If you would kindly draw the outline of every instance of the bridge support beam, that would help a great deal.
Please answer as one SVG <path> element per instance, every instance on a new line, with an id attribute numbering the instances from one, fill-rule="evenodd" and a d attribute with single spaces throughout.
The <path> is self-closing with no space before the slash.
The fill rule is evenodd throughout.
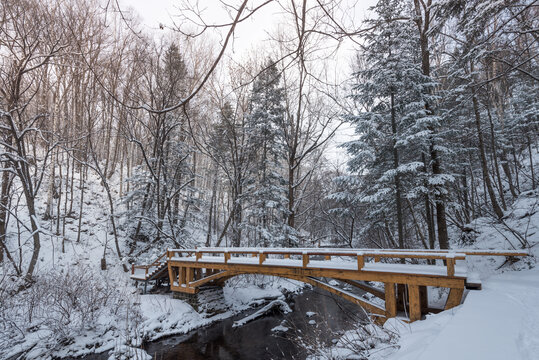
<path id="1" fill-rule="evenodd" d="M 410 323 L 421 319 L 421 308 L 420 291 L 419 286 L 415 285 L 408 285 L 409 301 L 409 315 Z"/>
<path id="2" fill-rule="evenodd" d="M 398 316 L 397 315 L 397 301 L 395 289 L 395 284 L 393 283 L 386 283 L 384 284 L 385 292 L 385 304 L 386 316 L 389 318 Z"/>
<path id="3" fill-rule="evenodd" d="M 431 310 L 428 306 L 427 286 L 437 286 L 451 289 L 445 308 L 449 309 L 460 304 L 465 283 L 465 278 L 430 275 L 386 272 L 379 272 L 364 270 L 334 269 L 313 267 L 310 263 L 309 254 L 301 254 L 301 266 L 276 266 L 272 264 L 266 265 L 265 254 L 257 254 L 261 261 L 251 264 L 231 262 L 215 262 L 172 259 L 168 264 L 172 291 L 191 294 L 196 294 L 201 286 L 208 285 L 214 285 L 221 286 L 228 278 L 241 274 L 256 274 L 276 276 L 294 279 L 318 286 L 338 295 L 363 307 L 377 318 L 376 322 L 383 322 L 388 318 L 397 316 L 399 312 L 406 312 L 411 322 L 418 320 Z M 381 308 L 336 287 L 320 282 L 318 278 L 332 278 L 355 286 L 376 296 L 385 301 L 385 307 Z M 385 283 L 385 290 L 377 289 L 367 283 L 371 281 Z"/>
<path id="4" fill-rule="evenodd" d="M 420 295 L 421 313 L 423 314 L 427 314 L 428 312 L 429 307 L 428 300 L 428 288 L 425 286 L 419 286 Z"/>
<path id="5" fill-rule="evenodd" d="M 464 288 L 451 288 L 445 305 L 444 310 L 447 310 L 457 306 L 461 303 L 464 290 Z"/>

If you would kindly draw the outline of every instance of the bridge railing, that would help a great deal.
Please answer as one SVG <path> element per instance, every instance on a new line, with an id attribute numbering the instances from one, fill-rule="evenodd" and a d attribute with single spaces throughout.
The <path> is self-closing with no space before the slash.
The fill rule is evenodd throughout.
<path id="1" fill-rule="evenodd" d="M 135 274 L 135 270 L 138 269 L 144 269 L 145 271 L 144 276 L 145 274 L 145 279 L 148 275 L 149 270 L 153 267 L 158 267 L 165 263 L 168 259 L 168 252 L 166 252 L 161 255 L 154 261 L 150 264 L 146 265 L 138 265 L 132 264 L 131 273 L 133 275 Z"/>
<path id="2" fill-rule="evenodd" d="M 463 250 L 395 249 L 356 249 L 346 250 L 342 249 L 298 248 L 226 248 L 199 248 L 197 249 L 167 249 L 167 255 L 168 259 L 185 257 L 190 258 L 194 257 L 196 263 L 205 255 L 210 255 L 211 257 L 222 258 L 222 263 L 227 264 L 232 258 L 243 257 L 258 257 L 258 265 L 265 265 L 268 258 L 295 259 L 300 259 L 302 267 L 307 267 L 312 257 L 323 258 L 327 261 L 331 261 L 332 257 L 347 258 L 356 258 L 358 271 L 364 269 L 366 260 L 373 259 L 376 264 L 383 259 L 405 260 L 411 259 L 442 260 L 447 268 L 447 276 L 455 276 L 455 261 L 460 260 L 465 260 L 467 255 L 514 256 L 527 256 L 527 252 L 511 250 Z"/>

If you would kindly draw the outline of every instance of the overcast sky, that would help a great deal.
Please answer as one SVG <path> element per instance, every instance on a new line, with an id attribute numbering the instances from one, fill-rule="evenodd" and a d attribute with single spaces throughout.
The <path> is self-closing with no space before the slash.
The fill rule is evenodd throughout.
<path id="1" fill-rule="evenodd" d="M 272 32 L 282 19 L 281 10 L 276 3 L 271 3 L 246 21 L 238 25 L 236 29 L 234 41 L 227 54 L 233 57 L 241 55 L 253 48 L 258 48 L 267 38 L 267 32 Z M 132 8 L 137 12 L 146 27 L 155 31 L 159 31 L 160 25 L 172 26 L 174 21 L 178 20 L 177 16 L 180 12 L 181 0 L 120 0 L 120 5 L 124 11 Z M 221 23 L 231 20 L 224 10 L 220 0 L 200 0 L 198 4 L 204 19 L 207 23 Z M 341 127 L 328 150 L 327 156 L 335 162 L 341 163 L 347 157 L 343 149 L 338 148 L 338 145 L 353 138 L 353 129 L 346 125 Z M 377 0 L 342 0 L 347 4 L 349 11 L 354 11 L 349 15 L 357 25 L 365 18 L 367 9 L 375 4 Z M 350 76 L 351 70 L 348 65 L 354 53 L 352 46 L 342 46 L 335 60 L 336 67 L 341 69 L 343 76 Z M 227 3 L 235 3 L 231 0 L 228 0 Z M 252 0 L 258 3 L 263 0 Z M 196 0 L 191 0 L 192 4 Z"/>
<path id="2" fill-rule="evenodd" d="M 276 2 L 267 5 L 248 20 L 238 25 L 235 33 L 234 52 L 240 53 L 249 49 L 253 46 L 257 46 L 267 38 L 266 32 L 274 30 L 281 19 L 281 10 Z M 133 8 L 139 15 L 147 27 L 153 29 L 159 29 L 160 24 L 172 26 L 174 20 L 178 20 L 177 16 L 182 5 L 182 0 L 119 0 L 123 10 Z M 202 12 L 204 20 L 210 23 L 220 23 L 228 21 L 230 18 L 224 10 L 220 0 L 198 0 L 199 8 Z M 366 10 L 375 4 L 377 0 L 340 0 L 345 3 L 348 9 L 352 9 L 353 14 L 348 14 L 357 23 L 365 17 Z M 260 0 L 253 0 L 253 4 L 257 4 L 263 2 Z M 229 0 L 228 3 L 234 4 L 234 1 Z M 197 0 L 190 0 L 192 4 Z"/>

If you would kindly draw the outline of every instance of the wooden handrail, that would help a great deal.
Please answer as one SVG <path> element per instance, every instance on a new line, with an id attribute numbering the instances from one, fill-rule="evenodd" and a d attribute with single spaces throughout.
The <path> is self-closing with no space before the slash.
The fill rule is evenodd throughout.
<path id="1" fill-rule="evenodd" d="M 233 255 L 249 255 L 254 257 L 264 255 L 264 260 L 269 255 L 284 255 L 284 258 L 289 258 L 291 255 L 304 257 L 304 255 L 311 256 L 324 256 L 327 261 L 331 260 L 331 257 L 357 257 L 357 250 L 353 250 L 338 253 L 325 251 L 316 251 L 306 250 L 298 251 L 295 249 L 286 251 L 269 249 L 244 250 L 224 249 L 219 250 L 215 249 L 199 249 L 194 250 L 188 249 L 168 250 L 172 253 L 181 254 L 179 253 L 195 254 L 197 261 L 205 254 L 213 254 L 215 255 L 226 254 L 227 260 Z M 362 251 L 364 257 L 374 258 L 378 262 L 381 258 L 412 259 L 436 259 L 445 260 L 449 255 L 458 260 L 465 260 L 466 256 L 464 253 L 452 252 L 420 253 L 415 251 L 411 252 L 406 252 L 402 251 L 396 252 Z M 175 257 L 170 254 L 169 257 Z"/>
<path id="2" fill-rule="evenodd" d="M 262 251 L 267 254 L 278 254 L 301 255 L 306 251 L 311 255 L 338 256 L 342 256 L 354 254 L 360 251 L 367 253 L 380 253 L 381 256 L 384 253 L 403 253 L 420 255 L 421 253 L 430 254 L 445 254 L 449 253 L 484 256 L 529 256 L 529 252 L 522 250 L 500 250 L 478 249 L 347 249 L 315 248 L 266 248 L 263 250 L 256 248 L 200 248 L 196 249 L 170 249 L 170 251 L 181 253 L 193 253 L 197 251 L 208 253 L 214 253 L 218 254 L 226 251 L 232 254 L 246 254 L 255 255 Z"/>

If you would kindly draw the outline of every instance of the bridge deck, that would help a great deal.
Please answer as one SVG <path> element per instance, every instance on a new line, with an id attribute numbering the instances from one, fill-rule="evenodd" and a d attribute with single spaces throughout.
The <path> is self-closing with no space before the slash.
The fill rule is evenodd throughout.
<path id="1" fill-rule="evenodd" d="M 151 264 L 132 266 L 132 279 L 145 282 L 168 276 L 170 286 L 172 291 L 195 294 L 202 285 L 209 283 L 221 283 L 228 278 L 241 274 L 261 274 L 285 277 L 305 282 L 322 288 L 360 305 L 383 322 L 387 318 L 397 316 L 397 312 L 407 309 L 411 321 L 419 320 L 422 314 L 428 311 L 427 286 L 445 287 L 450 289 L 444 309 L 448 309 L 460 304 L 468 276 L 466 262 L 467 256 L 501 256 L 512 257 L 529 255 L 524 251 L 508 250 L 473 250 L 375 249 L 334 249 L 224 248 L 203 248 L 201 249 L 170 249 Z M 385 301 L 384 308 L 360 298 L 349 292 L 323 282 L 316 278 L 332 278 L 352 285 L 363 291 L 370 292 Z M 380 282 L 384 284 L 384 290 L 373 288 L 364 281 Z M 476 288 L 480 288 L 480 284 L 474 284 Z"/>
<path id="2" fill-rule="evenodd" d="M 203 256 L 198 259 L 193 255 L 188 257 L 172 257 L 168 261 L 185 263 L 194 262 L 212 264 L 247 265 L 294 268 L 303 268 L 303 261 L 299 259 L 266 259 L 261 265 L 258 258 L 248 257 L 232 257 L 225 262 L 224 257 L 212 256 Z M 406 264 L 382 263 L 378 262 L 370 263 L 366 262 L 360 270 L 364 271 L 409 274 L 421 275 L 442 276 L 447 275 L 447 267 L 443 265 Z M 358 262 L 342 260 L 310 260 L 306 267 L 310 269 L 316 269 L 351 270 L 358 271 Z M 454 277 L 467 278 L 467 267 L 455 265 L 455 270 Z"/>

